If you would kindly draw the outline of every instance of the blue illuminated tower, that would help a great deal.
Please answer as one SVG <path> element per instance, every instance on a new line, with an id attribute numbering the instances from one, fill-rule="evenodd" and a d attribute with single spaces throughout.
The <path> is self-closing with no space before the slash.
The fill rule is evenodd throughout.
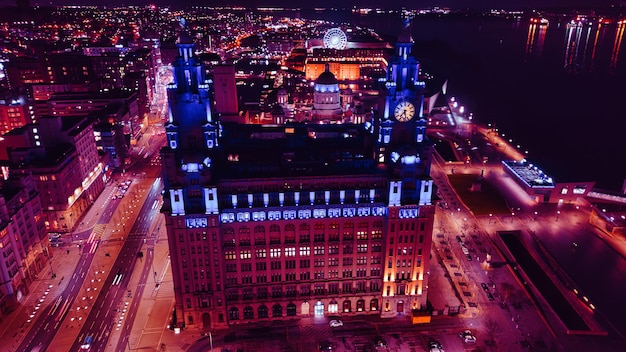
<path id="1" fill-rule="evenodd" d="M 432 155 L 432 146 L 426 137 L 426 122 L 423 116 L 423 93 L 425 85 L 419 78 L 419 63 L 412 55 L 413 41 L 410 34 L 410 28 L 407 20 L 395 46 L 395 53 L 388 68 L 382 113 L 379 118 L 378 135 L 376 146 L 376 158 L 379 165 L 387 169 L 389 180 L 387 229 L 388 265 L 384 266 L 382 299 L 385 305 L 380 317 L 393 317 L 408 306 L 413 313 L 425 309 L 428 280 L 421 270 L 417 269 L 417 277 L 409 275 L 405 276 L 405 272 L 416 272 L 410 266 L 404 267 L 404 263 L 411 264 L 411 260 L 406 261 L 407 254 L 418 251 L 417 264 L 419 268 L 429 268 L 429 255 L 421 256 L 424 243 L 430 243 L 431 239 L 423 235 L 413 236 L 403 234 L 412 233 L 415 225 L 431 234 L 434 218 L 434 208 L 432 204 L 433 182 L 430 176 L 430 167 Z M 404 244 L 394 243 L 394 238 L 399 240 L 404 239 Z M 417 221 L 407 223 L 407 218 L 415 217 Z"/>
<path id="2" fill-rule="evenodd" d="M 169 105 L 169 115 L 165 128 L 167 136 L 167 144 L 161 151 L 164 187 L 164 203 L 161 211 L 165 214 L 176 302 L 173 326 L 181 327 L 192 318 L 186 319 L 185 307 L 191 307 L 191 300 L 194 299 L 194 307 L 210 308 L 222 299 L 211 294 L 221 289 L 210 278 L 209 270 L 200 270 L 195 272 L 196 278 L 195 284 L 189 285 L 188 266 L 197 266 L 197 259 L 204 266 L 210 251 L 206 251 L 206 258 L 187 259 L 185 248 L 181 248 L 178 233 L 181 229 L 185 229 L 185 237 L 189 236 L 189 229 L 201 229 L 190 234 L 199 242 L 206 241 L 204 247 L 209 248 L 207 238 L 216 239 L 217 226 L 208 229 L 208 224 L 216 224 L 217 206 L 216 188 L 208 186 L 211 182 L 212 157 L 218 147 L 218 141 L 220 126 L 214 111 L 212 96 L 212 82 L 205 78 L 204 64 L 194 56 L 194 44 L 183 27 L 177 44 L 178 55 L 172 64 L 173 70 L 174 82 L 167 86 Z M 205 252 L 199 249 L 199 254 Z"/>
<path id="3" fill-rule="evenodd" d="M 379 163 L 388 165 L 393 172 L 393 177 L 403 184 L 394 195 L 390 195 L 390 199 L 394 199 L 394 204 L 430 204 L 432 196 L 432 180 L 430 176 L 430 167 L 432 152 L 432 146 L 426 137 L 426 121 L 423 116 L 423 98 L 425 83 L 419 80 L 419 63 L 412 54 L 413 41 L 410 32 L 410 28 L 407 20 L 395 46 L 395 53 L 389 66 L 385 87 L 384 108 L 380 117 L 377 146 L 377 158 Z"/>

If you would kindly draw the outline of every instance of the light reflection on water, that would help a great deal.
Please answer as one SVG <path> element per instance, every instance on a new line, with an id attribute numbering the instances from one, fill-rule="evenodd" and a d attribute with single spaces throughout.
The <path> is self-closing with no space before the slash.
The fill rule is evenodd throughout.
<path id="1" fill-rule="evenodd" d="M 611 153 L 610 151 L 623 149 L 622 141 L 626 124 L 621 103 L 626 95 L 626 66 L 622 43 L 625 25 L 614 21 L 585 20 L 581 25 L 568 25 L 570 18 L 550 19 L 548 24 L 530 23 L 528 18 L 504 18 L 460 16 L 452 17 L 416 16 L 412 23 L 412 35 L 415 42 L 414 52 L 424 70 L 434 77 L 427 87 L 437 89 L 447 80 L 449 94 L 459 97 L 479 123 L 495 123 L 529 152 L 529 159 L 539 165 L 558 182 L 571 181 L 595 181 L 600 188 L 620 190 L 626 174 L 615 169 L 614 165 L 626 165 L 626 153 Z M 392 44 L 400 32 L 402 21 L 398 16 L 384 15 L 352 16 L 333 12 L 334 19 L 371 28 Z"/>
<path id="2" fill-rule="evenodd" d="M 617 23 L 604 23 L 600 21 L 596 22 L 570 22 L 565 25 L 563 59 L 564 57 L 564 69 L 575 72 L 582 70 L 591 72 L 599 68 L 608 67 L 608 73 L 611 74 L 615 73 L 619 60 L 621 44 L 623 39 L 625 24 L 621 21 Z M 535 36 L 534 29 L 535 24 L 530 24 L 529 29 L 529 42 L 527 51 L 530 55 L 535 46 L 533 42 Z M 598 46 L 603 44 L 608 47 L 611 42 L 610 53 L 606 58 L 597 57 Z M 538 47 L 543 44 L 537 44 Z"/>

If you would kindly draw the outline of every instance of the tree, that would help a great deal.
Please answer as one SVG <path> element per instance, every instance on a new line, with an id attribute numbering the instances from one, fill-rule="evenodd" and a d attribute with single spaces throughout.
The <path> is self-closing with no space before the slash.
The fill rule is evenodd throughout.
<path id="1" fill-rule="evenodd" d="M 501 332 L 501 326 L 496 321 L 492 319 L 488 319 L 485 323 L 485 327 L 488 335 L 491 340 L 493 340 L 495 335 Z"/>

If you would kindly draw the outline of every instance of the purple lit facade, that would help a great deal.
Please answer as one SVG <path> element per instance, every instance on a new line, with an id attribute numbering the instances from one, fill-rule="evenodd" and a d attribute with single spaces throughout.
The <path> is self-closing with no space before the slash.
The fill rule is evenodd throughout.
<path id="1" fill-rule="evenodd" d="M 425 136 L 426 123 L 421 114 L 423 83 L 417 79 L 419 65 L 411 55 L 412 40 L 406 31 L 400 37 L 387 76 L 387 82 L 373 123 L 250 125 L 221 122 L 212 102 L 213 90 L 222 89 L 205 78 L 202 64 L 193 55 L 193 44 L 182 36 L 178 45 L 179 55 L 173 65 L 175 81 L 168 86 L 170 115 L 166 128 L 168 143 L 161 151 L 165 187 L 163 211 L 165 215 L 176 299 L 174 324 L 205 331 L 248 322 L 331 316 L 375 315 L 388 318 L 426 310 L 429 259 L 435 207 L 431 204 L 433 182 L 429 176 L 432 148 Z"/>

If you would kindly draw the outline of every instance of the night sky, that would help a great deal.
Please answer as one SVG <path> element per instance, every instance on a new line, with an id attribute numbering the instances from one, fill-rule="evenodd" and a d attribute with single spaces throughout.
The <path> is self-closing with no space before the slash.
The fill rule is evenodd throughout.
<path id="1" fill-rule="evenodd" d="M 622 1 L 618 0 L 388 0 L 383 3 L 388 8 L 399 8 L 403 6 L 410 8 L 423 8 L 437 6 L 455 8 L 501 8 L 558 7 L 577 7 L 598 8 L 620 3 L 625 4 L 626 0 Z M 361 7 L 374 7 L 381 6 L 381 0 L 347 0 L 343 1 L 331 0 L 296 1 L 280 0 L 219 0 L 215 1 L 209 0 L 120 0 L 108 0 L 106 6 L 155 4 L 161 6 L 170 6 L 178 8 L 192 6 L 202 6 L 233 5 L 237 4 L 250 7 L 265 6 L 272 6 L 327 7 L 333 6 L 340 7 L 351 7 L 356 4 Z M 51 5 L 55 6 L 64 5 L 103 5 L 103 1 L 93 0 L 30 0 L 31 5 Z M 15 6 L 15 0 L 0 0 L 0 6 Z"/>

